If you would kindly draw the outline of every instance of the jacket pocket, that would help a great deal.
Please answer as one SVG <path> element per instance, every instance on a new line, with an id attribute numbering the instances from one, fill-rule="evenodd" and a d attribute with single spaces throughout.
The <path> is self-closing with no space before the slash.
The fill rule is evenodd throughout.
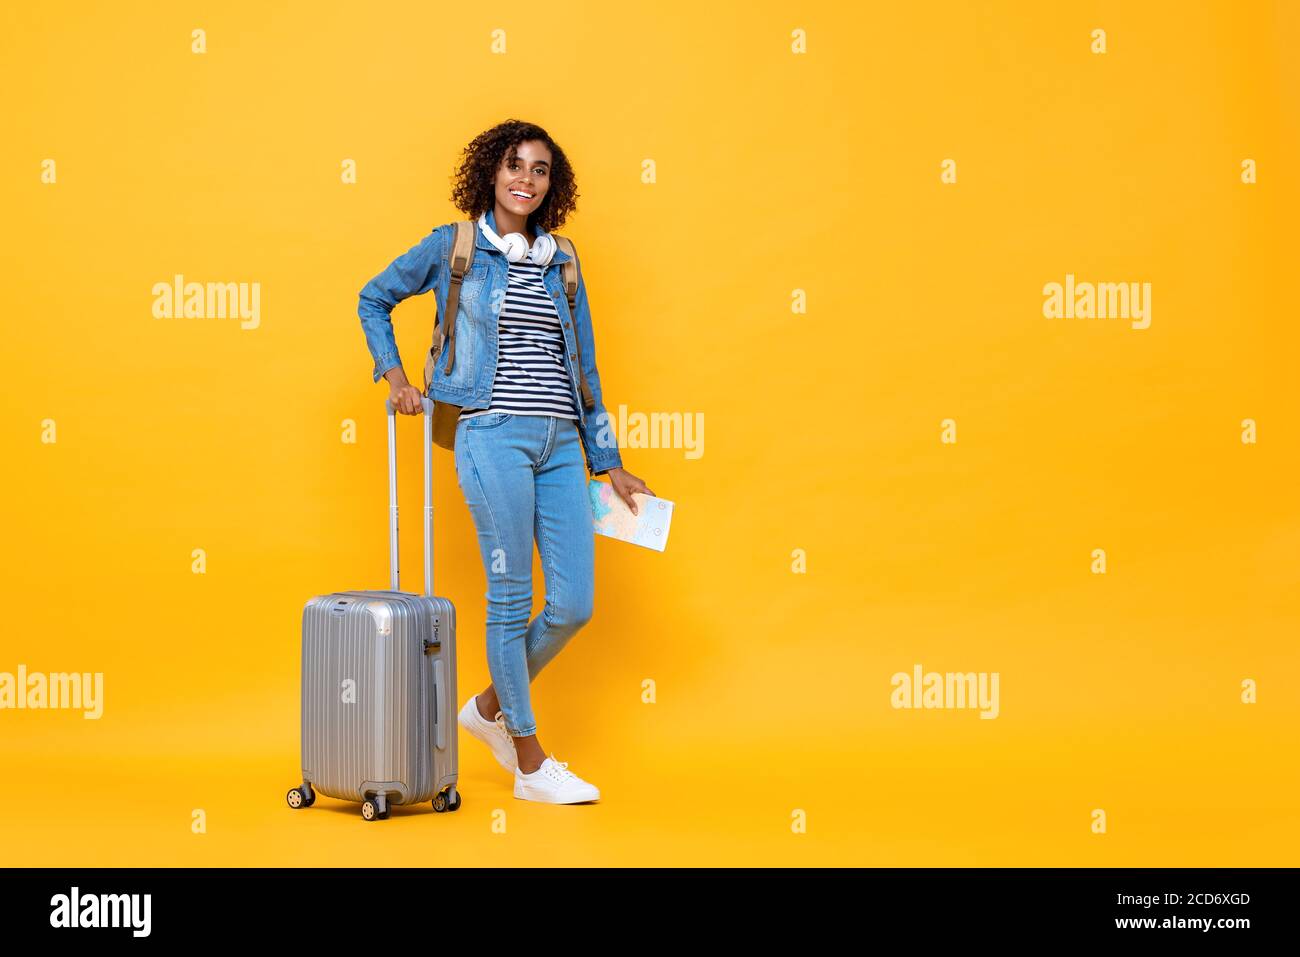
<path id="1" fill-rule="evenodd" d="M 489 267 L 487 263 L 479 261 L 472 264 L 470 269 L 462 279 L 461 290 L 460 294 L 462 301 L 466 299 L 475 299 L 481 294 L 488 275 Z"/>

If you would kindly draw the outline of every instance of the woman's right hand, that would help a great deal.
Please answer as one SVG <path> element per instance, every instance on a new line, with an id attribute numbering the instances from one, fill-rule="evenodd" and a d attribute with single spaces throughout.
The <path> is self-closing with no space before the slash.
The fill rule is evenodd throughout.
<path id="1" fill-rule="evenodd" d="M 389 400 L 396 411 L 410 415 L 419 415 L 423 412 L 422 395 L 419 389 L 410 384 L 405 375 L 400 369 L 389 370 L 392 375 L 388 376 L 390 384 L 390 393 Z"/>

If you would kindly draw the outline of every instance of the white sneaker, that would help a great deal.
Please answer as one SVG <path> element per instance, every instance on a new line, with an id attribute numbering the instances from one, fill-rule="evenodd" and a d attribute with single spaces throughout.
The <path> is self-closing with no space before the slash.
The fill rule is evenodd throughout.
<path id="1" fill-rule="evenodd" d="M 557 762 L 551 754 L 533 773 L 523 773 L 516 767 L 515 774 L 514 797 L 522 799 L 557 804 L 567 804 L 599 800 L 600 794 L 599 789 L 568 770 L 568 762 Z"/>
<path id="2" fill-rule="evenodd" d="M 517 769 L 517 758 L 513 738 L 506 729 L 502 712 L 498 710 L 494 721 L 489 721 L 482 716 L 477 707 L 476 696 L 472 696 L 460 711 L 458 717 L 458 723 L 472 735 L 489 746 L 497 760 L 505 770 L 514 773 Z"/>

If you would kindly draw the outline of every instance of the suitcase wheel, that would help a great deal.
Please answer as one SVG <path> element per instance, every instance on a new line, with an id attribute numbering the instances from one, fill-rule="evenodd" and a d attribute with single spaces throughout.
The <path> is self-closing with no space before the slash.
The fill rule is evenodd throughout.
<path id="1" fill-rule="evenodd" d="M 316 798 L 315 792 L 311 789 L 310 785 L 305 784 L 300 787 L 291 789 L 286 796 L 287 802 L 291 808 L 297 809 L 312 806 Z"/>
<path id="2" fill-rule="evenodd" d="M 461 805 L 461 797 L 456 788 L 452 786 L 445 792 L 441 792 L 435 796 L 432 803 L 434 811 L 439 813 L 446 812 L 453 812 L 459 809 Z"/>
<path id="3" fill-rule="evenodd" d="M 363 801 L 361 808 L 362 818 L 368 821 L 389 819 L 390 809 L 383 794 Z"/>

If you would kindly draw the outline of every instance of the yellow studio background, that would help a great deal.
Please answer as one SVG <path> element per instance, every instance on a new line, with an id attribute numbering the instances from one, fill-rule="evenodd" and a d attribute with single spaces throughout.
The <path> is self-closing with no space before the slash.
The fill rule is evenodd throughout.
<path id="1" fill-rule="evenodd" d="M 567 4 L 562 14 L 427 4 L 44 4 L 0 13 L 6 144 L 0 154 L 6 299 L 3 410 L 5 536 L 0 670 L 103 672 L 105 711 L 0 710 L 0 859 L 7 865 L 283 864 L 1282 865 L 1297 861 L 1300 601 L 1295 302 L 1300 6 L 1242 3 Z M 666 553 L 598 538 L 595 617 L 533 685 L 543 745 L 603 789 L 600 804 L 563 807 L 519 802 L 485 747 L 461 735 L 461 811 L 401 810 L 377 826 L 331 798 L 296 813 L 283 800 L 299 777 L 299 649 L 302 606 L 314 594 L 387 585 L 384 386 L 374 384 L 355 305 L 363 283 L 455 212 L 448 185 L 459 152 L 477 132 L 511 116 L 544 125 L 576 164 L 581 200 L 566 228 L 583 258 L 608 409 L 701 415 L 706 425 L 701 457 L 680 448 L 624 449 L 624 465 L 678 507 Z M 483 570 L 449 453 L 435 449 L 436 589 L 459 607 L 460 700 L 486 685 Z M 1151 323 L 1044 317 L 1045 284 L 1081 281 L 1151 283 Z M 891 675 L 924 670 L 999 674 L 999 711 L 893 708 Z M 153 318 L 154 283 L 258 282 L 261 321 Z M 419 420 L 399 423 L 405 587 L 419 588 Z M 418 380 L 433 319 L 432 295 L 402 302 L 393 315 L 406 372 Z"/>

